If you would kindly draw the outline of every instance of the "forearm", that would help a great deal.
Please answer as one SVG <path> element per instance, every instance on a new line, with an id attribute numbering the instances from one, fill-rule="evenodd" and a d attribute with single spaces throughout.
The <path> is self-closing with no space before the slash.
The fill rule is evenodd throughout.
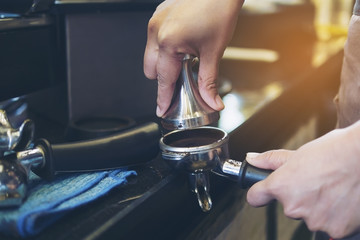
<path id="1" fill-rule="evenodd" d="M 343 144 L 348 143 L 353 144 L 353 156 L 358 156 L 359 162 L 360 164 L 360 120 L 358 120 L 358 121 L 348 127 L 344 129 L 343 128 L 344 134 L 346 135 L 347 141 Z"/>
<path id="2" fill-rule="evenodd" d="M 348 126 L 360 119 L 360 68 L 358 67 L 360 63 L 360 41 L 359 43 L 360 35 L 360 0 L 357 0 L 354 9 L 354 15 L 352 16 L 349 24 L 348 37 L 344 47 L 344 57 L 341 75 L 341 82 L 339 90 L 338 96 L 335 100 L 338 112 L 338 125 L 340 128 Z"/>
<path id="3" fill-rule="evenodd" d="M 356 15 L 360 16 L 360 0 L 356 0 L 355 6 L 354 7 L 353 14 Z"/>

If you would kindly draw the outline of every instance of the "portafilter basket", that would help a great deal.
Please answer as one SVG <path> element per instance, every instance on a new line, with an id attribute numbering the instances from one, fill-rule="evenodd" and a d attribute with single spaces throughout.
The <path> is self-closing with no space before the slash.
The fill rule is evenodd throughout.
<path id="1" fill-rule="evenodd" d="M 267 177 L 272 172 L 269 170 L 262 169 L 249 165 L 246 161 L 240 162 L 229 158 L 228 143 L 229 138 L 227 133 L 221 129 L 214 127 L 205 126 L 196 128 L 181 130 L 175 130 L 163 136 L 160 140 L 160 147 L 163 159 L 174 168 L 180 170 L 185 171 L 189 173 L 192 190 L 196 195 L 201 209 L 205 212 L 209 211 L 212 206 L 212 201 L 209 193 L 210 189 L 209 178 L 209 172 L 213 172 L 217 174 L 238 182 L 242 188 L 248 188 L 257 182 Z"/>

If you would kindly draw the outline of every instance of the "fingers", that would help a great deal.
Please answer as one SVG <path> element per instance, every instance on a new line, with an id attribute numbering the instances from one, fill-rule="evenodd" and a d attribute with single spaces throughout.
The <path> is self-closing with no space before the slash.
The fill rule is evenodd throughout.
<path id="1" fill-rule="evenodd" d="M 255 184 L 250 188 L 247 194 L 247 200 L 249 204 L 255 207 L 263 206 L 267 204 L 274 199 L 278 197 L 278 192 L 276 189 L 280 187 L 275 180 L 274 182 L 272 174 L 266 178 L 266 179 Z M 262 153 L 248 153 L 246 156 L 246 161 L 250 164 L 260 168 L 276 170 L 277 169 L 287 162 L 290 157 L 294 152 L 287 150 L 275 150 Z"/>
<path id="2" fill-rule="evenodd" d="M 261 181 L 253 185 L 249 190 L 247 194 L 247 200 L 249 204 L 255 207 L 259 207 L 263 206 L 267 204 L 274 199 L 276 199 L 274 197 L 269 190 L 271 188 L 269 188 L 266 180 L 262 181 Z"/>
<path id="3" fill-rule="evenodd" d="M 183 54 L 170 54 L 161 52 L 158 59 L 156 68 L 158 83 L 158 87 L 157 108 L 156 113 L 158 117 L 162 117 L 169 107 L 171 102 L 177 80 L 181 70 L 181 66 L 182 62 Z"/>
<path id="4" fill-rule="evenodd" d="M 252 153 L 254 152 L 247 153 L 246 157 L 246 161 L 250 164 L 257 167 L 266 169 L 270 169 L 274 170 L 278 168 L 284 164 L 286 162 L 287 162 L 290 157 L 294 152 L 295 151 L 285 150 L 281 150 L 283 149 L 279 150 L 275 150 L 269 151 L 262 153 Z"/>
<path id="5" fill-rule="evenodd" d="M 204 101 L 213 109 L 219 111 L 224 108 L 224 103 L 219 95 L 217 90 L 217 86 L 216 82 L 218 73 L 219 57 L 211 55 L 206 55 L 204 56 L 200 56 L 200 61 L 198 77 L 199 92 Z"/>
<path id="6" fill-rule="evenodd" d="M 145 50 L 144 59 L 144 72 L 145 76 L 149 79 L 157 79 L 156 65 L 158 57 L 158 51 L 157 47 L 150 46 L 148 46 L 152 44 L 148 42 L 148 43 Z"/>
<path id="7" fill-rule="evenodd" d="M 152 79 L 158 79 L 158 87 L 157 108 L 156 113 L 158 117 L 162 117 L 170 105 L 176 82 L 180 72 L 181 66 L 181 61 L 183 57 L 183 54 L 179 53 L 176 48 L 172 45 L 173 41 L 171 39 L 159 40 L 159 29 L 161 25 L 159 22 L 166 17 L 166 11 L 167 5 L 169 5 L 171 1 L 166 1 L 159 5 L 154 15 L 150 20 L 148 26 L 148 36 L 144 56 L 144 73 L 147 78 Z"/>
<path id="8" fill-rule="evenodd" d="M 147 41 L 144 56 L 144 64 L 143 68 L 145 76 L 150 79 L 156 79 L 157 77 L 156 67 L 158 56 L 159 49 L 158 44 L 157 38 L 158 32 L 158 24 L 156 18 L 151 18 L 148 24 L 147 37 Z"/>
<path id="9" fill-rule="evenodd" d="M 144 71 L 146 76 L 151 79 L 158 79 L 158 89 L 157 108 L 156 113 L 158 117 L 162 117 L 169 107 L 170 105 L 177 79 L 178 79 L 181 69 L 182 60 L 184 55 L 183 53 L 170 52 L 169 50 L 161 49 L 159 51 L 157 47 L 147 47 L 145 51 L 144 64 Z M 213 57 L 210 61 L 201 59 L 199 69 L 198 80 L 200 93 L 205 102 L 212 108 L 218 111 L 223 110 L 224 105 L 217 91 L 216 79 L 217 77 L 218 60 Z"/>

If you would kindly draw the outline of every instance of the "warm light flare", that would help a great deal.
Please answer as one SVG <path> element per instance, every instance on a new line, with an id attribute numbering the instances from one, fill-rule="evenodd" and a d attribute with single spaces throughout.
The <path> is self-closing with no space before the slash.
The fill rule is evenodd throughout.
<path id="1" fill-rule="evenodd" d="M 274 62 L 278 60 L 279 58 L 279 54 L 275 51 L 266 49 L 262 49 L 254 48 L 255 49 L 247 48 L 231 47 L 227 47 L 224 53 L 223 58 L 223 59 L 238 60 L 255 61 L 270 62 Z"/>

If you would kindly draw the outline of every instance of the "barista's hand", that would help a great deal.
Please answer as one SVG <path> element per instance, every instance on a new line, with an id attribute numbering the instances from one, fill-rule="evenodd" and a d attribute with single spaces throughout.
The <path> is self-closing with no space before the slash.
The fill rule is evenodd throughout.
<path id="1" fill-rule="evenodd" d="M 246 159 L 249 163 L 258 167 L 276 170 L 268 178 L 256 184 L 248 190 L 247 199 L 252 206 L 263 206 L 275 198 L 283 205 L 285 215 L 291 218 L 303 219 L 311 231 L 324 231 L 334 238 L 341 238 L 360 230 L 360 122 L 357 123 L 347 128 L 335 130 L 303 146 L 295 151 L 278 150 L 266 152 L 261 154 L 248 154 Z"/>
<path id="2" fill-rule="evenodd" d="M 181 65 L 184 54 L 190 54 L 200 58 L 200 63 L 198 77 L 199 88 L 201 96 L 209 106 L 216 110 L 220 110 L 224 108 L 222 101 L 217 92 L 216 85 L 216 80 L 218 73 L 218 65 L 226 46 L 232 37 L 240 9 L 244 0 L 199 0 L 195 1 L 191 0 L 167 0 L 158 6 L 149 22 L 148 29 L 148 36 L 144 59 L 144 74 L 150 79 L 158 79 L 157 115 L 160 117 L 165 113 L 169 106 L 171 101 L 175 85 L 181 69 Z"/>

